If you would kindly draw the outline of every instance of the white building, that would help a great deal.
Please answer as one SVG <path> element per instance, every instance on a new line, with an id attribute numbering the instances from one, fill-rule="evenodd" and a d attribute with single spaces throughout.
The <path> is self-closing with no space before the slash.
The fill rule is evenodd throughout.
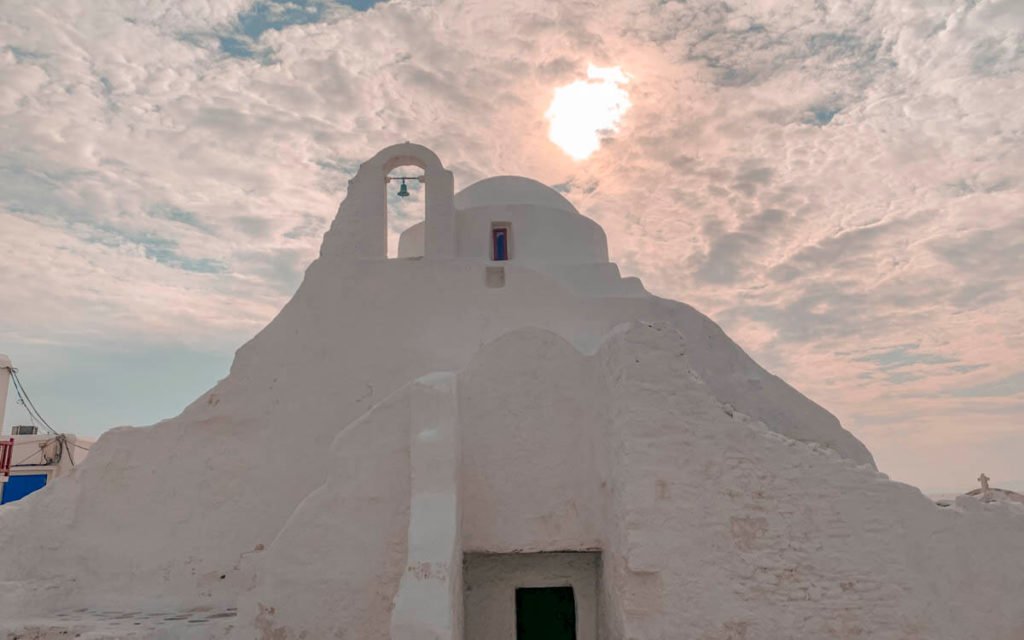
<path id="1" fill-rule="evenodd" d="M 6 401 L 9 396 L 10 374 L 13 366 L 8 356 L 0 354 L 0 506 L 17 501 L 42 488 L 58 477 L 68 473 L 85 458 L 93 441 L 63 434 L 40 434 L 37 425 L 12 425 L 8 431 L 10 435 L 5 435 L 4 420 Z"/>
<path id="2" fill-rule="evenodd" d="M 863 638 L 890 640 L 1021 640 L 1024 621 L 1024 516 L 1015 506 L 965 499 L 943 510 L 915 489 L 878 474 L 869 451 L 830 414 L 757 365 L 709 319 L 682 303 L 653 297 L 609 262 L 604 233 L 554 190 L 526 178 L 489 178 L 455 194 L 453 177 L 429 149 L 408 143 L 387 148 L 361 166 L 304 282 L 276 319 L 237 352 L 230 374 L 176 417 L 146 429 L 113 429 L 99 440 L 86 464 L 23 507 L 0 515 L 0 618 L 48 617 L 66 609 L 135 611 L 224 610 L 224 620 L 185 625 L 167 637 L 294 638 L 524 640 Z M 423 170 L 426 220 L 402 234 L 398 259 L 386 259 L 388 173 L 405 165 Z M 33 553 L 10 549 L 39 522 L 56 518 L 65 526 L 47 528 Z"/>

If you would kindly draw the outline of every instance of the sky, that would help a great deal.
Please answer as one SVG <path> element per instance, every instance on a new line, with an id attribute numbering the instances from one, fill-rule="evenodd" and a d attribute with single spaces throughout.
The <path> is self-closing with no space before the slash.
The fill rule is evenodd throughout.
<path id="1" fill-rule="evenodd" d="M 272 319 L 299 284 L 358 164 L 389 144 L 409 139 L 431 147 L 455 173 L 457 189 L 494 174 L 522 174 L 555 186 L 607 231 L 612 259 L 659 295 L 687 302 L 710 316 L 761 364 L 833 412 L 872 450 L 882 471 L 931 493 L 968 491 L 983 471 L 1000 487 L 1024 489 L 1024 3 L 1017 0 L 699 0 L 335 1 L 206 0 L 0 0 L 0 352 L 10 355 L 42 415 L 61 430 L 90 436 L 122 424 L 146 425 L 171 416 L 226 374 L 234 351 Z M 587 80 L 590 66 L 620 69 L 630 105 L 591 155 L 578 160 L 550 141 L 546 115 L 558 88 Z M 393 233 L 416 218 L 405 204 L 391 219 Z M 12 396 L 6 424 L 26 421 Z"/>

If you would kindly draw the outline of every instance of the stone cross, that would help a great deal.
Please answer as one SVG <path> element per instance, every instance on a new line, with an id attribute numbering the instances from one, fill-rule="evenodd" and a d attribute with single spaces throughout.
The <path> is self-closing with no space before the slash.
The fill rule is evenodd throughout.
<path id="1" fill-rule="evenodd" d="M 982 473 L 977 480 L 981 483 L 982 490 L 986 492 L 990 490 L 989 483 L 990 478 L 986 474 Z"/>

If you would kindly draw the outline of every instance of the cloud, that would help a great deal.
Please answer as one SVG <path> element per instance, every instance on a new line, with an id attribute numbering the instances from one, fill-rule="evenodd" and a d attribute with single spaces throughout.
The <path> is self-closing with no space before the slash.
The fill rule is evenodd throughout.
<path id="1" fill-rule="evenodd" d="M 986 424 L 996 432 L 1024 418 L 1020 402 L 970 393 L 1014 380 L 1024 351 L 1020 204 L 1024 190 L 1022 4 L 1013 0 L 860 3 L 802 0 L 640 3 L 633 0 L 494 3 L 404 0 L 376 3 L 173 0 L 105 3 L 102 10 L 91 0 L 43 1 L 8 5 L 0 23 L 0 227 L 13 268 L 0 275 L 0 293 L 9 301 L 0 336 L 7 344 L 100 344 L 126 338 L 148 346 L 186 341 L 194 348 L 224 352 L 268 321 L 295 288 L 357 165 L 385 145 L 408 138 L 432 146 L 455 173 L 459 187 L 493 174 L 523 174 L 554 184 L 607 229 L 612 257 L 661 295 L 687 300 L 711 315 L 767 366 L 833 410 L 886 461 L 908 470 L 904 480 L 939 483 L 911 445 L 931 436 L 954 443 L 963 424 Z M 589 160 L 575 164 L 547 140 L 544 113 L 555 89 L 583 76 L 589 64 L 621 67 L 629 76 L 630 109 L 617 133 Z M 420 215 L 415 198 L 396 206 L 391 238 Z M 945 467 L 972 478 L 951 447 L 934 449 Z"/>
<path id="2" fill-rule="evenodd" d="M 742 221 L 737 230 L 729 232 L 720 233 L 720 223 L 715 219 L 710 219 L 704 232 L 711 242 L 709 250 L 705 253 L 701 252 L 691 255 L 691 261 L 695 263 L 696 268 L 694 274 L 697 280 L 710 284 L 734 284 L 743 279 L 749 279 L 759 264 L 759 259 L 765 246 L 779 237 L 784 231 L 788 213 L 779 209 L 767 209 Z"/>

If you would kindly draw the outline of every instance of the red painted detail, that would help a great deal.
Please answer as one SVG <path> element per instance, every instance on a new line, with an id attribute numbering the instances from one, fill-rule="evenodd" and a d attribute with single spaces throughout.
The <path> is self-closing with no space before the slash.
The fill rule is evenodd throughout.
<path id="1" fill-rule="evenodd" d="M 8 440 L 0 440 L 0 476 L 9 477 L 11 467 L 14 444 L 14 439 L 13 437 Z"/>

